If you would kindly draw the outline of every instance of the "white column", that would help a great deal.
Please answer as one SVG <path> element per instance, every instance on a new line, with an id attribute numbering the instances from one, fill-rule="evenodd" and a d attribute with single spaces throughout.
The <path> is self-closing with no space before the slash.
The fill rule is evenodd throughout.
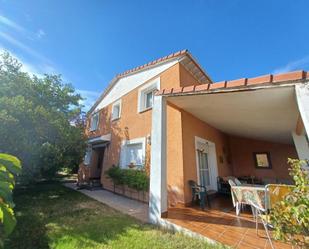
<path id="1" fill-rule="evenodd" d="M 294 143 L 298 156 L 300 160 L 304 160 L 309 159 L 309 147 L 307 139 L 305 135 L 298 135 L 294 132 L 292 132 L 292 135 Z"/>
<path id="2" fill-rule="evenodd" d="M 297 103 L 299 111 L 302 121 L 303 122 L 305 131 L 303 135 L 300 136 L 294 133 L 295 132 L 292 133 L 294 142 L 299 158 L 300 159 L 309 159 L 309 146 L 308 141 L 305 134 L 309 135 L 309 88 L 308 84 L 298 84 L 300 85 L 295 85 L 295 87 Z"/>
<path id="3" fill-rule="evenodd" d="M 152 122 L 151 145 L 151 153 L 150 176 L 150 187 L 149 210 L 149 219 L 151 223 L 159 223 L 161 218 L 161 214 L 167 211 L 167 192 L 166 159 L 166 99 L 161 96 L 154 96 L 154 103 L 152 111 Z"/>

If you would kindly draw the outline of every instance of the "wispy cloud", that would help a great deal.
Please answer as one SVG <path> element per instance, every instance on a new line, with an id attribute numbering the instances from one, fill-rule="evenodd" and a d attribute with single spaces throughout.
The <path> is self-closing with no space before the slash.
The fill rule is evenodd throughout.
<path id="1" fill-rule="evenodd" d="M 300 59 L 293 61 L 290 62 L 284 66 L 278 68 L 273 71 L 273 74 L 275 74 L 287 72 L 295 70 L 304 69 L 308 69 L 309 67 L 309 55 L 306 56 Z"/>
<path id="2" fill-rule="evenodd" d="M 7 33 L 0 31 L 0 37 L 5 40 L 12 45 L 16 46 L 17 47 L 30 55 L 40 60 L 47 62 L 49 61 L 48 59 L 33 49 L 26 45 L 22 42 L 16 39 L 12 36 Z"/>
<path id="3" fill-rule="evenodd" d="M 26 30 L 25 28 L 8 18 L 2 15 L 0 15 L 0 23 L 8 27 L 16 30 L 21 32 L 25 32 Z"/>
<path id="4" fill-rule="evenodd" d="M 36 33 L 35 35 L 37 39 L 42 39 L 46 34 L 44 30 L 43 29 L 39 29 Z"/>
<path id="5" fill-rule="evenodd" d="M 85 99 L 81 101 L 81 104 L 84 105 L 84 110 L 87 111 L 88 111 L 99 97 L 100 96 L 100 92 L 85 90 L 80 89 L 76 89 L 76 91 Z"/>
<path id="6" fill-rule="evenodd" d="M 5 48 L 1 45 L 0 46 L 0 54 L 4 53 L 5 52 L 9 52 L 11 56 L 18 60 L 21 64 L 22 62 L 22 66 L 21 70 L 30 74 L 30 75 L 34 75 L 33 74 L 39 77 L 43 77 L 43 73 L 45 73 L 39 67 L 33 64 L 28 62 L 20 56 Z"/>

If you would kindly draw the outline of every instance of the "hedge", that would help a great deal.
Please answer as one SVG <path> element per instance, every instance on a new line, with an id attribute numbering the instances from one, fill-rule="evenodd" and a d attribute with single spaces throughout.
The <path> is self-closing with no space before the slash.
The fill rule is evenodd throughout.
<path id="1" fill-rule="evenodd" d="M 123 169 L 118 166 L 112 166 L 112 167 L 108 169 L 105 173 L 113 182 L 116 185 L 126 185 L 131 188 L 140 191 L 148 191 L 149 187 L 149 178 L 146 173 L 146 172 L 142 170 L 130 169 Z"/>

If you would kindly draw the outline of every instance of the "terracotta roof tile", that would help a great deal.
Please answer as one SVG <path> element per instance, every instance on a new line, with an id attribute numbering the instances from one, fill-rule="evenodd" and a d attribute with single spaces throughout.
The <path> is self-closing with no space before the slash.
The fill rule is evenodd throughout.
<path id="1" fill-rule="evenodd" d="M 221 88 L 225 88 L 226 84 L 226 81 L 222 81 L 220 82 L 214 83 L 209 86 L 209 90 Z"/>
<path id="2" fill-rule="evenodd" d="M 227 87 L 234 87 L 243 86 L 245 85 L 247 80 L 246 78 L 242 78 L 242 79 L 233 80 L 229 81 L 227 81 L 226 86 Z"/>
<path id="3" fill-rule="evenodd" d="M 157 63 L 165 61 L 165 60 L 173 58 L 184 54 L 188 53 L 188 50 L 185 49 L 171 54 L 160 58 L 145 64 L 126 71 L 117 75 L 118 77 L 122 76 L 121 77 L 128 74 L 139 70 L 151 65 L 157 64 Z"/>
<path id="4" fill-rule="evenodd" d="M 268 74 L 270 75 L 265 75 L 253 78 L 248 78 L 247 81 L 247 85 L 251 85 L 260 84 L 272 82 L 272 75 Z"/>
<path id="5" fill-rule="evenodd" d="M 275 75 L 273 77 L 273 82 L 292 81 L 290 80 L 299 80 L 304 78 L 304 71 L 293 71 L 295 72 L 291 72 Z"/>
<path id="6" fill-rule="evenodd" d="M 210 92 L 214 90 L 216 91 L 222 91 L 225 89 L 230 89 L 249 88 L 253 85 L 267 85 L 283 83 L 285 84 L 289 83 L 293 83 L 300 80 L 309 80 L 309 72 L 299 71 L 291 72 L 275 75 L 264 75 L 252 78 L 243 78 L 235 80 L 227 81 L 223 81 L 215 83 L 209 84 L 205 84 L 180 88 L 173 89 L 172 92 L 170 89 L 166 92 L 159 94 L 160 95 L 169 94 L 174 93 L 172 94 L 190 93 L 208 91 Z"/>

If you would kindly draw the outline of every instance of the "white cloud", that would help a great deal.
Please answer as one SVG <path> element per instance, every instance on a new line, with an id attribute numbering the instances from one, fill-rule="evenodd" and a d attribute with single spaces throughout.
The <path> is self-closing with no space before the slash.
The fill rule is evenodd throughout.
<path id="1" fill-rule="evenodd" d="M 4 32 L 0 31 L 0 37 L 2 38 L 12 45 L 13 45 L 17 47 L 25 52 L 26 52 L 30 55 L 39 59 L 46 62 L 48 61 L 48 59 L 39 53 L 34 50 L 23 43 L 19 41 L 10 35 Z"/>
<path id="2" fill-rule="evenodd" d="M 84 105 L 84 110 L 86 111 L 90 110 L 90 109 L 95 102 L 99 97 L 100 96 L 100 92 L 85 90 L 80 89 L 76 89 L 76 92 L 80 94 L 80 95 L 85 99 L 81 101 L 81 104 Z"/>
<path id="3" fill-rule="evenodd" d="M 12 28 L 16 30 L 21 32 L 25 32 L 26 30 L 26 29 L 10 19 L 2 15 L 0 15 L 0 23 L 3 23 L 1 24 L 8 26 L 6 27 Z"/>
<path id="4" fill-rule="evenodd" d="M 36 32 L 36 34 L 35 35 L 37 39 L 42 39 L 46 34 L 44 30 L 40 29 Z"/>
<path id="5" fill-rule="evenodd" d="M 47 64 L 41 63 L 35 64 L 30 62 L 26 60 L 21 56 L 5 48 L 0 43 L 0 54 L 5 53 L 3 52 L 8 52 L 16 59 L 21 63 L 22 63 L 22 67 L 21 70 L 30 74 L 31 75 L 33 74 L 37 76 L 38 77 L 43 77 L 45 73 L 52 74 L 56 74 L 56 69 L 52 66 Z"/>
<path id="6" fill-rule="evenodd" d="M 290 62 L 284 66 L 281 67 L 274 70 L 273 73 L 273 74 L 277 74 L 286 72 L 290 72 L 291 71 L 304 69 L 305 70 L 309 68 L 309 55 L 297 60 Z"/>

